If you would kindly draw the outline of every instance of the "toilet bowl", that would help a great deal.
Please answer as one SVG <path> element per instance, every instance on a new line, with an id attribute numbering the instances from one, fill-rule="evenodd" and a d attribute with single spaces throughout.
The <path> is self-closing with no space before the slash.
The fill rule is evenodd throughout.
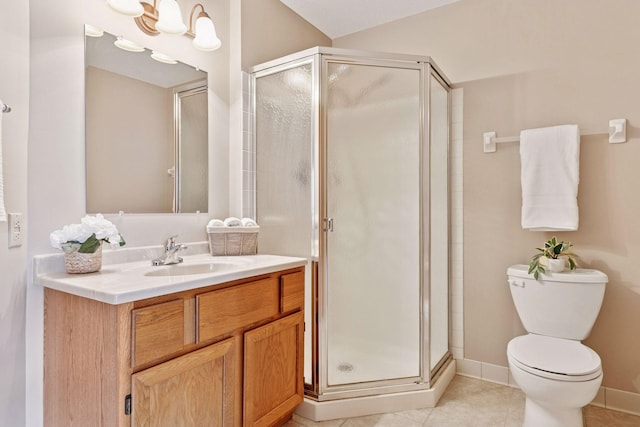
<path id="1" fill-rule="evenodd" d="M 510 371 L 515 381 L 526 396 L 524 427 L 583 427 L 582 408 L 594 399 L 601 384 L 603 375 L 600 358 L 596 352 L 580 342 L 588 336 L 600 310 L 608 277 L 604 273 L 594 270 L 576 270 L 569 272 L 543 274 L 538 281 L 527 273 L 527 265 L 519 265 L 508 268 L 508 282 L 517 312 L 528 334 L 511 339 L 507 347 L 507 354 Z"/>
<path id="2" fill-rule="evenodd" d="M 595 351 L 577 341 L 531 334 L 514 338 L 509 342 L 507 353 L 510 370 L 514 379 L 526 397 L 525 408 L 524 427 L 566 427 L 583 425 L 582 408 L 594 399 L 602 382 L 602 371 L 600 358 Z"/>

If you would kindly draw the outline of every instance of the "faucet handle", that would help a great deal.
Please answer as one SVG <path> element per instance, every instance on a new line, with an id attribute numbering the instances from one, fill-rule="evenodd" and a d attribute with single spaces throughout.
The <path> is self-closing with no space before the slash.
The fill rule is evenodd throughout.
<path id="1" fill-rule="evenodd" d="M 167 239 L 165 245 L 165 250 L 169 251 L 175 247 L 175 240 L 178 236 L 179 235 L 174 235 L 168 238 Z"/>

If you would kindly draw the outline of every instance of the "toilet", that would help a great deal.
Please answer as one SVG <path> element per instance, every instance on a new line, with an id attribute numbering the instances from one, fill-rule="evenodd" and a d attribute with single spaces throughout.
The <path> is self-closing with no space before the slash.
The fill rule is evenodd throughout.
<path id="1" fill-rule="evenodd" d="M 602 382 L 602 370 L 600 358 L 596 352 L 580 342 L 589 335 L 600 310 L 608 277 L 600 271 L 586 269 L 544 274 L 537 280 L 527 273 L 528 265 L 514 265 L 507 270 L 509 288 L 518 314 L 528 334 L 514 338 L 508 343 L 507 354 L 510 371 L 515 381 L 526 396 L 524 422 L 523 427 L 583 427 L 582 408 L 594 399 Z"/>

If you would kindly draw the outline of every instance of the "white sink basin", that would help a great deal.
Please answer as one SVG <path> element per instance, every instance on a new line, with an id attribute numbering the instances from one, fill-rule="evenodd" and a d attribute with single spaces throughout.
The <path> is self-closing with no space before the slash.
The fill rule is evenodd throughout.
<path id="1" fill-rule="evenodd" d="M 242 267 L 243 263 L 235 262 L 208 262 L 210 263 L 188 264 L 177 264 L 165 266 L 160 266 L 153 270 L 149 271 L 144 274 L 146 276 L 179 276 L 216 273 L 223 272 Z"/>

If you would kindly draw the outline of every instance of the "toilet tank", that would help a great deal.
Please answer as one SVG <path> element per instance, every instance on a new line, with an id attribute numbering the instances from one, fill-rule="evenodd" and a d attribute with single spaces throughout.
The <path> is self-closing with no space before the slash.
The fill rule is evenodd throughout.
<path id="1" fill-rule="evenodd" d="M 525 329 L 530 333 L 575 340 L 583 340 L 589 335 L 600 310 L 608 277 L 600 271 L 587 269 L 579 269 L 557 273 L 540 274 L 540 280 L 535 280 L 532 275 L 527 273 L 528 265 L 515 265 L 508 268 L 507 273 L 509 286 L 516 309 Z"/>

